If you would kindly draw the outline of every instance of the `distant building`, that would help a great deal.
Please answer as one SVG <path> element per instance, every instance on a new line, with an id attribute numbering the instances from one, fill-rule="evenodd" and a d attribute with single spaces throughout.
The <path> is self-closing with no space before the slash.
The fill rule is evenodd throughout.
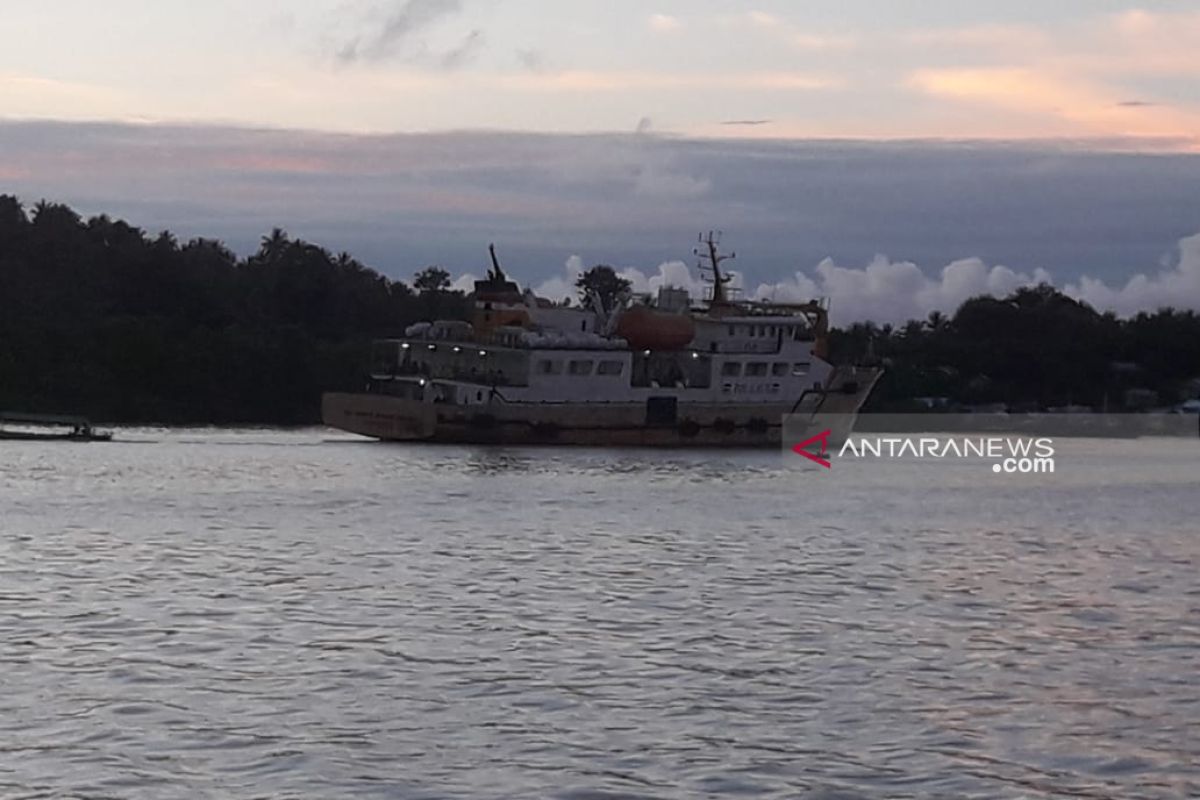
<path id="1" fill-rule="evenodd" d="M 1175 409 L 1178 413 L 1191 414 L 1200 414 L 1200 399 L 1194 399 L 1185 402 L 1176 407 Z"/>
<path id="2" fill-rule="evenodd" d="M 1123 395 L 1123 403 L 1126 409 L 1140 411 L 1147 410 L 1156 406 L 1160 403 L 1159 394 L 1155 391 L 1144 388 L 1132 388 L 1126 390 Z"/>

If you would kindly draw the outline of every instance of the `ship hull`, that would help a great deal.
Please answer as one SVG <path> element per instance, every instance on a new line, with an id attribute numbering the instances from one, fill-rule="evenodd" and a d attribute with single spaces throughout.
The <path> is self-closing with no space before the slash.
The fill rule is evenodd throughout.
<path id="1" fill-rule="evenodd" d="M 467 407 L 443 405 L 376 394 L 325 394 L 321 412 L 326 426 L 380 440 L 461 444 L 732 448 L 780 447 L 785 416 L 791 414 L 809 415 L 818 423 L 823 416 L 845 427 L 865 402 L 881 373 L 877 370 L 858 369 L 843 372 L 827 393 L 812 395 L 794 404 L 676 402 L 664 416 L 662 408 L 652 409 L 645 403 L 504 403 Z"/>
<path id="2" fill-rule="evenodd" d="M 81 434 L 69 433 L 61 434 L 26 432 L 0 431 L 0 441 L 53 441 L 87 443 L 102 442 L 108 442 L 112 440 L 112 433 Z"/>

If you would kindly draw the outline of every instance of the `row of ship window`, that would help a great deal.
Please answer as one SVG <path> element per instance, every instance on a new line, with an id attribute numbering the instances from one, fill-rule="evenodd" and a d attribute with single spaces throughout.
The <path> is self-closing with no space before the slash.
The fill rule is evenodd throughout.
<path id="1" fill-rule="evenodd" d="M 765 377 L 769 374 L 775 377 L 783 377 L 789 374 L 796 376 L 803 376 L 808 374 L 810 366 L 808 362 L 777 362 L 773 363 L 757 362 L 751 362 L 743 365 L 742 362 L 730 361 L 724 364 L 722 368 L 722 377 L 732 378 L 741 377 Z"/>
<path id="2" fill-rule="evenodd" d="M 808 375 L 810 364 L 806 362 L 755 362 L 745 363 L 729 360 L 722 365 L 722 377 L 730 378 L 745 377 L 765 377 L 769 375 L 776 377 Z M 573 376 L 589 376 L 593 375 L 618 377 L 623 374 L 624 364 L 620 361 L 601 361 L 597 363 L 591 360 L 582 359 L 566 361 L 566 373 Z M 544 359 L 538 362 L 536 372 L 542 375 L 561 375 L 564 371 L 564 361 Z"/>
<path id="3" fill-rule="evenodd" d="M 765 325 L 745 325 L 748 337 L 775 337 L 778 333 L 788 337 L 793 337 L 804 332 L 804 328 L 792 325 L 785 326 Z M 730 323 L 728 327 L 728 336 L 733 337 L 738 336 L 743 326 Z"/>
<path id="4" fill-rule="evenodd" d="M 624 368 L 624 363 L 620 361 L 601 361 L 597 364 L 591 360 L 570 360 L 566 365 L 568 374 L 575 376 L 589 376 L 593 374 L 604 376 L 619 376 L 623 374 Z M 537 366 L 537 373 L 544 375 L 562 375 L 564 366 L 563 362 L 558 360 L 540 360 Z"/>

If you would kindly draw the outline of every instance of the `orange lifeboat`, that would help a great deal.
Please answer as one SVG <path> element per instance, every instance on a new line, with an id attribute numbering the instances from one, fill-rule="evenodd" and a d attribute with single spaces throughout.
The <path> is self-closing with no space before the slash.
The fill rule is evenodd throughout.
<path id="1" fill-rule="evenodd" d="M 646 306 L 635 306 L 622 314 L 618 321 L 616 334 L 630 343 L 631 348 L 637 350 L 676 350 L 683 349 L 692 342 L 695 336 L 695 326 L 693 320 L 684 314 L 660 312 Z"/>

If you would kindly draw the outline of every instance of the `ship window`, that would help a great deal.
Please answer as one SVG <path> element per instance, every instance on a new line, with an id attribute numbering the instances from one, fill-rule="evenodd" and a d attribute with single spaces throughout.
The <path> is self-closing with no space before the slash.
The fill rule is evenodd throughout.
<path id="1" fill-rule="evenodd" d="M 772 365 L 772 375 L 775 377 L 779 377 L 786 376 L 789 371 L 789 364 L 785 362 L 777 362 Z"/>
<path id="2" fill-rule="evenodd" d="M 601 361 L 597 367 L 597 374 L 608 376 L 620 376 L 623 372 L 623 362 L 619 361 Z"/>
<path id="3" fill-rule="evenodd" d="M 775 326 L 768 326 L 766 330 L 767 330 L 767 335 L 770 336 L 774 336 L 775 334 Z"/>
<path id="4" fill-rule="evenodd" d="M 758 362 L 747 364 L 745 372 L 746 377 L 762 377 L 767 375 L 768 367 L 767 363 Z"/>
<path id="5" fill-rule="evenodd" d="M 740 362 L 730 361 L 729 362 L 725 362 L 722 368 L 722 377 L 740 377 L 742 373 L 742 366 Z"/>
<path id="6" fill-rule="evenodd" d="M 592 374 L 594 362 L 590 360 L 572 360 L 569 364 L 569 374 L 576 376 L 589 376 Z"/>
<path id="7" fill-rule="evenodd" d="M 545 375 L 558 375 L 562 373 L 562 363 L 554 360 L 542 360 L 538 362 L 537 373 Z"/>
<path id="8" fill-rule="evenodd" d="M 792 374 L 795 376 L 803 376 L 808 374 L 810 366 L 810 363 L 796 363 L 793 365 Z"/>
<path id="9" fill-rule="evenodd" d="M 737 325 L 728 325 L 728 335 L 731 337 L 735 337 L 737 334 Z"/>

